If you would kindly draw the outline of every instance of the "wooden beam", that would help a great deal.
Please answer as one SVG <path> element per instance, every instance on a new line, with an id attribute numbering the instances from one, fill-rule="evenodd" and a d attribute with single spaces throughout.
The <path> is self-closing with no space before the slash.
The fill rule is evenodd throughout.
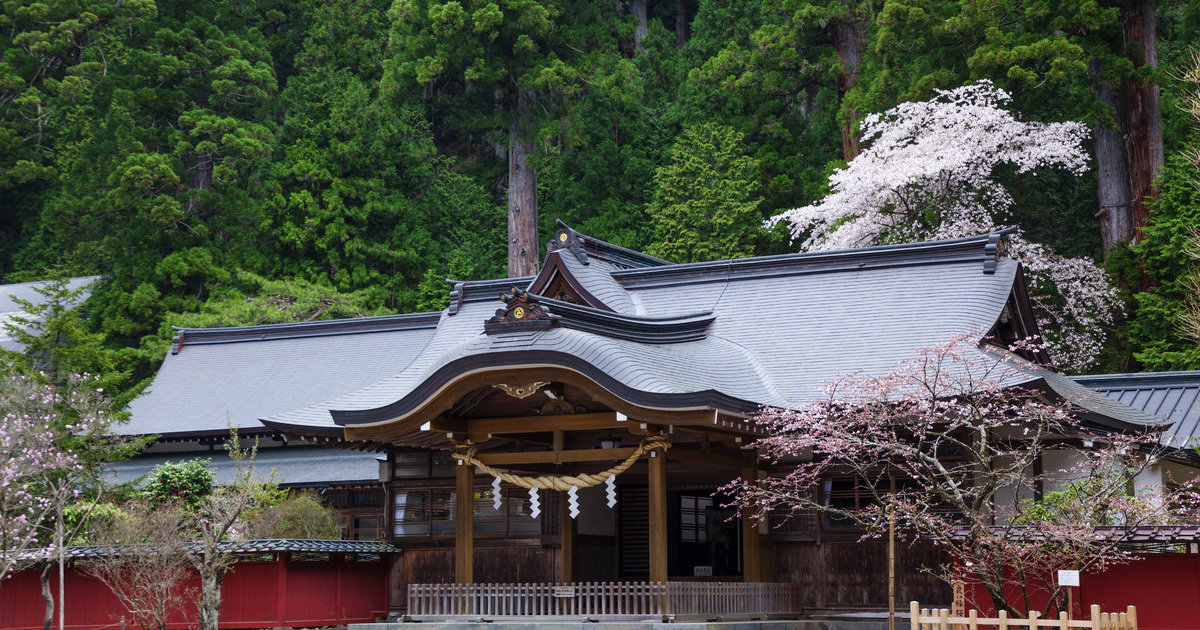
<path id="1" fill-rule="evenodd" d="M 743 551 L 743 582 L 757 582 L 763 580 L 761 545 L 759 523 L 753 510 L 743 507 L 741 512 Z M 757 479 L 758 472 L 756 460 L 742 461 L 745 466 L 742 472 L 742 480 L 753 484 Z"/>
<path id="2" fill-rule="evenodd" d="M 666 582 L 668 577 L 667 554 L 667 519 L 666 458 L 653 451 L 649 458 L 649 473 L 648 477 L 649 495 L 649 546 L 650 582 Z"/>
<path id="3" fill-rule="evenodd" d="M 676 444 L 666 451 L 668 459 L 683 462 L 711 466 L 715 465 L 736 470 L 743 468 L 745 464 L 744 459 L 737 457 L 716 454 L 687 449 Z"/>
<path id="4" fill-rule="evenodd" d="M 455 556 L 455 582 L 461 584 L 473 584 L 473 529 L 474 465 L 463 465 L 460 461 L 456 471 Z"/>
<path id="5" fill-rule="evenodd" d="M 591 413 L 562 414 L 484 418 L 456 418 L 440 416 L 430 424 L 434 430 L 452 432 L 469 432 L 474 440 L 476 436 L 547 432 L 559 430 L 567 431 L 615 429 L 627 426 L 629 422 L 618 420 L 616 412 L 597 412 Z"/>
<path id="6" fill-rule="evenodd" d="M 619 461 L 629 458 L 636 450 L 635 446 L 609 449 L 584 449 L 553 451 L 543 451 L 500 453 L 484 453 L 475 455 L 477 460 L 490 466 L 498 466 L 528 464 L 545 464 L 579 462 Z"/>

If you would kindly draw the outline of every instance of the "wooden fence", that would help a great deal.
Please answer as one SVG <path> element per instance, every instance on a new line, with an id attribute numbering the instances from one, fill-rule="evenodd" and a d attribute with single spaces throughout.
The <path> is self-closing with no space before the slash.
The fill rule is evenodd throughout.
<path id="1" fill-rule="evenodd" d="M 914 600 L 910 604 L 910 616 L 911 630 L 977 630 L 981 627 L 994 627 L 1000 630 L 1023 627 L 1033 630 L 1041 628 L 1056 628 L 1062 630 L 1068 630 L 1072 628 L 1084 628 L 1094 630 L 1137 630 L 1137 614 L 1135 606 L 1129 606 L 1125 612 L 1101 613 L 1099 605 L 1091 605 L 1089 620 L 1071 620 L 1067 612 L 1061 612 L 1058 618 L 1041 619 L 1035 610 L 1027 617 L 1008 618 L 1006 611 L 999 611 L 996 618 L 979 617 L 976 610 L 970 610 L 967 616 L 951 616 L 949 609 L 922 609 Z"/>
<path id="2" fill-rule="evenodd" d="M 525 618 L 618 620 L 727 619 L 773 618 L 794 616 L 800 612 L 800 586 L 794 584 L 704 582 L 580 582 L 576 583 L 484 584 L 411 584 L 408 595 L 408 617 L 417 621 L 466 619 Z"/>

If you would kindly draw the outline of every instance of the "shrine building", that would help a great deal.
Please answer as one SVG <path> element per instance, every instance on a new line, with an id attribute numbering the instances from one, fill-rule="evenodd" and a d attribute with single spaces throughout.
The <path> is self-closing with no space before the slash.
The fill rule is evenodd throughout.
<path id="1" fill-rule="evenodd" d="M 708 580 L 798 583 L 806 609 L 887 606 L 882 543 L 859 541 L 859 533 L 823 516 L 741 518 L 718 489 L 732 480 L 775 472 L 755 455 L 754 442 L 765 434 L 751 419 L 762 406 L 797 408 L 820 397 L 827 381 L 853 372 L 880 373 L 955 335 L 974 335 L 981 354 L 1038 333 L 1020 265 L 1003 255 L 1003 234 L 852 250 L 676 264 L 591 238 L 559 223 L 537 277 L 455 283 L 446 310 L 430 313 L 220 329 L 181 329 L 151 389 L 131 405 L 132 420 L 122 432 L 162 436 L 146 455 L 113 467 L 120 480 L 134 479 L 160 461 L 210 450 L 221 477 L 219 444 L 232 426 L 260 443 L 259 466 L 274 468 L 283 486 L 316 488 L 344 512 L 348 537 L 386 539 L 403 550 L 392 569 L 393 606 L 402 608 L 406 585 L 445 582 L 519 583 Z M 1117 431 L 1163 425 L 1163 419 L 1111 400 L 1046 367 L 1047 356 L 1006 354 L 1029 378 L 1020 384 L 1075 403 L 1082 421 Z M 901 547 L 897 600 L 945 603 L 948 590 L 916 567 L 945 560 L 920 544 Z M 853 479 L 831 479 L 814 490 L 828 503 L 860 502 Z"/>

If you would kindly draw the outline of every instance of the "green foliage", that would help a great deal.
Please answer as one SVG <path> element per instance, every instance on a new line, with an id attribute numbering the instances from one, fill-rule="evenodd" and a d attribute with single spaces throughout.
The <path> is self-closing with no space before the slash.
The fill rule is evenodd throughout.
<path id="1" fill-rule="evenodd" d="M 208 466 L 211 460 L 207 459 L 194 459 L 180 462 L 166 462 L 157 466 L 150 474 L 143 488 L 143 498 L 155 505 L 175 505 L 190 510 L 201 508 L 206 498 L 214 491 L 213 472 Z"/>
<path id="2" fill-rule="evenodd" d="M 656 238 L 649 248 L 649 253 L 680 262 L 693 262 L 752 255 L 763 217 L 759 207 L 757 162 L 747 154 L 743 135 L 728 127 L 715 124 L 704 124 L 687 130 L 674 146 L 671 162 L 657 171 L 658 189 L 648 211 L 654 226 Z"/>
<path id="3" fill-rule="evenodd" d="M 1151 286 L 1135 295 L 1136 305 L 1131 321 L 1130 332 L 1136 359 L 1148 370 L 1200 370 L 1200 344 L 1184 335 L 1183 318 L 1187 308 L 1190 284 L 1200 277 L 1200 266 L 1190 254 L 1189 237 L 1200 225 L 1200 188 L 1197 184 L 1194 166 L 1181 156 L 1175 156 L 1169 161 L 1159 182 L 1160 199 L 1156 203 L 1151 223 L 1144 231 L 1144 239 L 1133 248 Z"/>
<path id="4" fill-rule="evenodd" d="M 258 522 L 251 524 L 256 536 L 264 538 L 282 538 L 335 540 L 341 538 L 341 528 L 339 524 L 339 512 L 321 501 L 319 495 L 310 491 L 302 491 L 292 494 L 276 506 L 258 513 L 253 520 Z"/>
<path id="5" fill-rule="evenodd" d="M 1120 514 L 1110 512 L 1107 506 L 1095 503 L 1094 499 L 1102 490 L 1102 484 L 1094 480 L 1067 483 L 1062 489 L 1046 492 L 1041 499 L 1027 502 L 1012 521 L 1014 525 L 1027 526 L 1064 525 L 1085 522 L 1103 525 L 1119 525 Z M 1120 499 L 1118 495 L 1111 499 Z"/>
<path id="6" fill-rule="evenodd" d="M 67 531 L 77 532 L 72 542 L 77 545 L 97 544 L 97 535 L 111 527 L 113 523 L 122 518 L 127 518 L 127 513 L 118 505 L 107 502 L 87 502 L 68 505 L 64 510 L 64 526 Z"/>

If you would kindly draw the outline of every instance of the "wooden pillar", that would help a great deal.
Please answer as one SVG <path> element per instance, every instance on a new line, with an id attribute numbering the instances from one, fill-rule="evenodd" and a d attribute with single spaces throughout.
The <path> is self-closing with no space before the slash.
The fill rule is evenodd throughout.
<path id="1" fill-rule="evenodd" d="M 576 531 L 576 521 L 570 517 L 567 497 L 564 494 L 560 501 L 560 509 L 561 561 L 560 582 L 567 583 L 573 581 L 575 573 Z"/>
<path id="2" fill-rule="evenodd" d="M 648 484 L 649 488 L 649 550 L 650 582 L 665 582 L 668 576 L 667 529 L 666 457 L 662 452 L 652 451 L 648 460 L 649 466 Z"/>
<path id="3" fill-rule="evenodd" d="M 290 553 L 286 552 L 278 552 L 277 555 L 277 590 L 276 611 L 277 625 L 285 628 L 288 624 L 288 617 L 287 602 L 291 600 L 288 596 L 287 577 L 287 573 L 290 557 Z"/>
<path id="4" fill-rule="evenodd" d="M 758 520 L 750 508 L 743 508 L 741 516 L 742 526 L 743 582 L 757 582 L 762 581 L 763 577 L 761 549 L 761 539 Z M 756 482 L 758 473 L 756 460 L 750 460 L 742 472 L 742 479 L 748 483 Z"/>
<path id="5" fill-rule="evenodd" d="M 461 584 L 473 584 L 473 510 L 474 488 L 474 466 L 464 464 L 460 462 L 456 470 L 455 554 L 455 582 Z"/>

